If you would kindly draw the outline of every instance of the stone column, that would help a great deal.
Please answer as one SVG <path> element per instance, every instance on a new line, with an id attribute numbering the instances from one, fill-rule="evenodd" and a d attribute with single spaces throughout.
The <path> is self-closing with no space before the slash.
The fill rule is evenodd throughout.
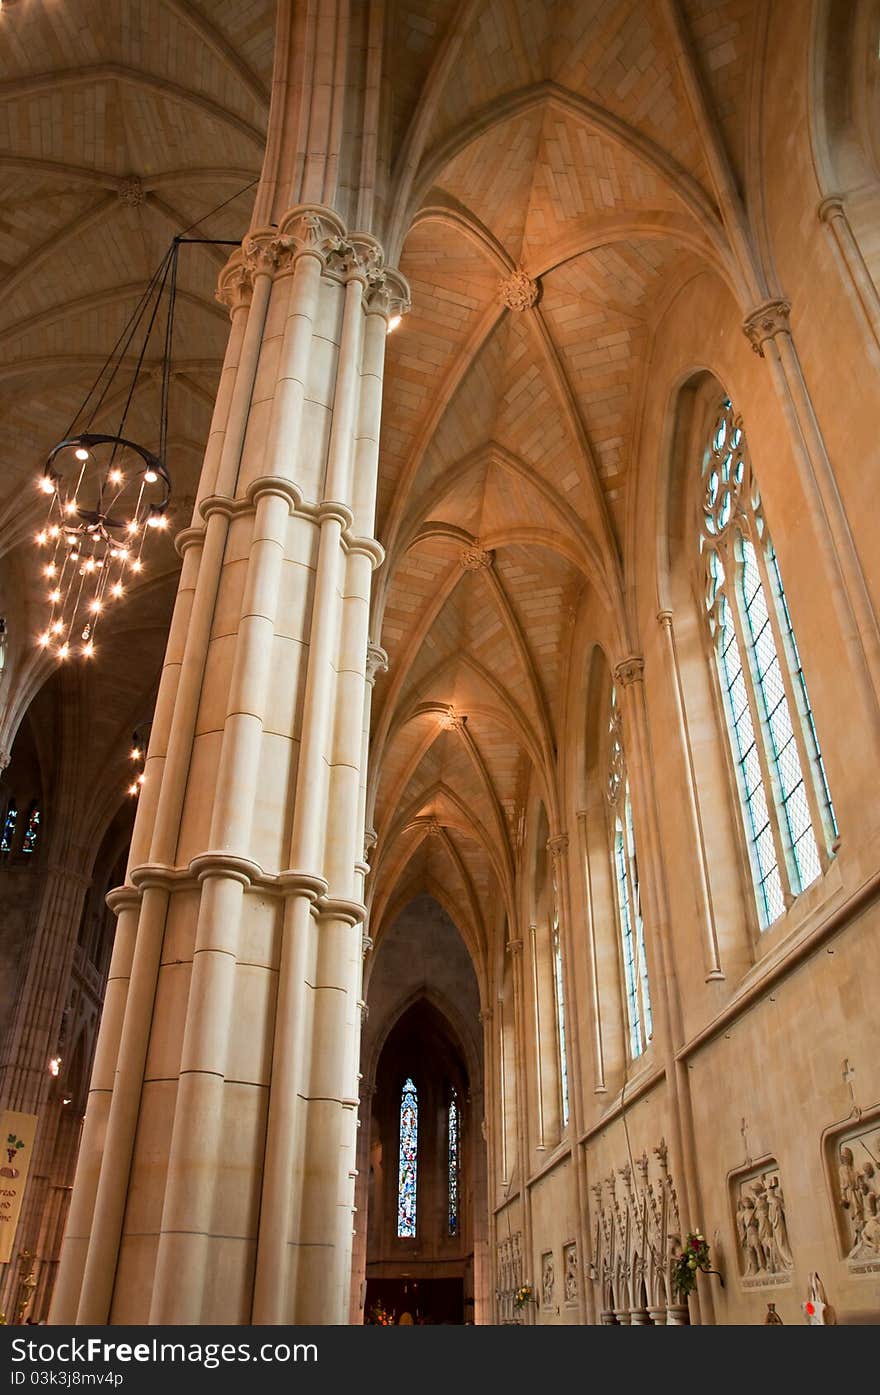
<path id="1" fill-rule="evenodd" d="M 569 1102 L 569 1130 L 572 1162 L 575 1174 L 578 1221 L 577 1245 L 578 1259 L 578 1309 L 581 1322 L 594 1322 L 591 1298 L 584 1281 L 589 1242 L 587 1225 L 589 1208 L 586 1192 L 586 1169 L 579 1140 L 583 1128 L 582 1115 L 583 1092 L 581 1071 L 580 1028 L 582 1017 L 576 1010 L 570 927 L 571 915 L 569 840 L 567 835 L 561 834 L 550 838 L 547 845 L 552 857 L 554 889 L 559 919 L 559 933 L 562 956 Z"/>
<path id="2" fill-rule="evenodd" d="M 845 200 L 840 194 L 829 196 L 822 200 L 817 210 L 819 219 L 830 231 L 847 273 L 859 304 L 876 343 L 880 348 L 880 295 L 862 254 L 859 244 L 853 233 L 846 211 Z"/>
<path id="3" fill-rule="evenodd" d="M 332 209 L 301 204 L 282 216 L 277 228 L 251 233 L 222 276 L 222 290 L 232 302 L 233 334 L 192 529 L 181 536 L 184 565 L 153 730 L 124 903 L 132 918 L 131 968 L 120 961 L 118 979 L 129 987 L 102 1036 L 96 1080 L 113 1060 L 114 1080 L 105 1129 L 86 1130 L 53 1320 L 88 1322 L 344 1322 L 348 1317 L 355 1163 L 362 922 L 365 680 L 371 574 L 383 555 L 373 536 L 384 347 L 388 317 L 406 308 L 406 287 L 368 234 L 350 234 Z"/>
<path id="4" fill-rule="evenodd" d="M 658 1060 L 664 1064 L 676 1155 L 681 1161 L 682 1191 L 686 1224 L 696 1226 L 699 1202 L 695 1144 L 685 1068 L 675 1060 L 675 1052 L 683 1037 L 681 1006 L 670 929 L 653 761 L 644 687 L 644 659 L 634 654 L 615 666 L 614 676 L 620 690 L 628 768 L 635 815 L 635 830 L 639 867 L 639 882 L 647 944 L 651 946 L 651 980 L 655 1046 Z M 712 1322 L 711 1295 L 706 1302 L 706 1320 Z M 699 1300 L 694 1300 L 697 1316 Z"/>
<path id="5" fill-rule="evenodd" d="M 743 329 L 755 353 L 767 360 L 790 433 L 802 494 L 810 517 L 816 549 L 824 567 L 850 661 L 852 676 L 860 695 L 867 720 L 867 733 L 875 759 L 880 745 L 880 630 L 878 619 L 808 388 L 790 326 L 790 302 L 781 298 L 760 303 L 744 318 Z"/>

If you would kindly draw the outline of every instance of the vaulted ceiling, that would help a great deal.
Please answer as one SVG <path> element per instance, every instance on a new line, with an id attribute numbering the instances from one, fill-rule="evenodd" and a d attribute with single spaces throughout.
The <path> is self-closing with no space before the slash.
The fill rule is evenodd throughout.
<path id="1" fill-rule="evenodd" d="M 576 0 L 576 4 L 478 0 L 459 6 L 402 2 L 394 7 L 395 74 L 394 124 L 398 138 L 389 194 L 390 226 L 407 227 L 400 264 L 412 284 L 413 310 L 389 341 L 380 464 L 379 535 L 389 555 L 378 579 L 374 631 L 389 655 L 389 671 L 376 682 L 371 780 L 374 796 L 374 927 L 421 885 L 442 898 L 479 953 L 489 947 L 499 907 L 513 913 L 527 799 L 540 795 L 553 833 L 559 831 L 559 756 L 575 613 L 592 589 L 612 616 L 622 645 L 628 516 L 647 375 L 666 311 L 681 288 L 707 268 L 739 292 L 742 272 L 728 239 L 716 178 L 719 160 L 745 183 L 752 83 L 758 80 L 767 8 L 748 0 Z M 533 307 L 503 290 L 518 271 L 536 285 Z"/>
<path id="2" fill-rule="evenodd" d="M 541 793 L 554 831 L 558 820 L 556 759 L 574 613 L 591 588 L 622 628 L 627 519 L 647 375 L 666 311 L 680 289 L 707 268 L 741 293 L 744 271 L 731 243 L 719 167 L 744 188 L 754 131 L 752 92 L 761 75 L 768 7 L 757 0 L 388 0 L 384 7 L 387 170 L 382 235 L 410 281 L 414 308 L 388 342 L 377 531 L 388 556 L 376 579 L 373 637 L 389 654 L 389 670 L 375 685 L 370 814 L 377 833 L 372 890 L 378 920 L 419 889 L 439 891 L 478 956 L 486 948 L 495 906 L 509 908 L 526 792 Z M 173 235 L 228 197 L 233 202 L 201 226 L 208 235 L 237 238 L 245 232 L 254 191 L 232 198 L 259 173 L 268 116 L 275 5 L 269 0 L 20 0 L 0 16 L 0 543 L 0 556 L 31 530 L 29 484 L 50 443 L 59 437 Z M 224 250 L 192 246 L 182 252 L 170 447 L 179 526 L 186 526 L 229 324 L 212 296 Z M 153 588 L 144 590 L 142 626 L 166 624 L 177 566 L 170 544 Z M 156 382 L 134 400 L 134 427 L 147 434 L 156 419 Z M 512 293 L 534 282 L 535 304 Z"/>

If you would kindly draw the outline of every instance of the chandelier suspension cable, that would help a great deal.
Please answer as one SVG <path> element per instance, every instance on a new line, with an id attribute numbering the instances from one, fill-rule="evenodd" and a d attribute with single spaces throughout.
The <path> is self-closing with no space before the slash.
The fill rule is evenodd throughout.
<path id="1" fill-rule="evenodd" d="M 37 545 L 49 554 L 42 573 L 48 580 L 49 621 L 38 643 L 63 661 L 72 654 L 79 636 L 83 642 L 77 652 L 88 659 L 94 655 L 94 631 L 107 604 L 122 599 L 133 579 L 144 570 L 143 554 L 149 531 L 167 529 L 171 484 L 167 463 L 171 365 L 180 245 L 189 242 L 239 247 L 240 241 L 187 235 L 255 185 L 257 177 L 175 235 L 73 417 L 63 439 L 50 450 L 38 485 L 50 503 L 46 524 L 36 535 Z M 158 427 L 154 450 L 125 435 L 130 409 L 164 304 L 165 310 Z M 94 431 L 94 425 L 120 372 L 131 372 L 116 432 Z M 143 335 L 132 364 L 127 357 L 140 331 Z"/>

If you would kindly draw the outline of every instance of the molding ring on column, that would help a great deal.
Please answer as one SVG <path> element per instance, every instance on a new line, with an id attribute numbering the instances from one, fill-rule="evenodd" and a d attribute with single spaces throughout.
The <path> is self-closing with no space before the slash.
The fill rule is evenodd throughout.
<path id="1" fill-rule="evenodd" d="M 264 876 L 263 869 L 253 861 L 237 855 L 220 851 L 209 851 L 192 859 L 189 865 L 189 872 L 201 882 L 209 877 L 216 876 L 238 881 L 247 887 Z"/>
<path id="2" fill-rule="evenodd" d="M 304 894 L 313 902 L 326 895 L 329 889 L 329 885 L 325 879 L 319 876 L 300 871 L 290 869 L 278 874 L 276 885 L 283 894 Z"/>
<path id="3" fill-rule="evenodd" d="M 128 885 L 123 885 L 109 890 L 105 897 L 105 903 L 117 916 L 124 910 L 138 908 L 142 899 L 141 890 L 136 887 Z"/>
<path id="4" fill-rule="evenodd" d="M 333 918 L 342 920 L 353 926 L 363 923 L 366 918 L 367 910 L 366 906 L 359 902 L 342 898 L 335 898 L 322 895 L 318 899 L 315 905 L 317 918 Z"/>
<path id="5" fill-rule="evenodd" d="M 274 495 L 285 499 L 294 514 L 303 511 L 304 500 L 302 492 L 296 484 L 280 477 L 270 476 L 258 478 L 251 482 L 246 491 L 246 500 L 255 507 L 260 497 L 266 495 Z"/>
<path id="6" fill-rule="evenodd" d="M 205 532 L 204 526 L 194 525 L 181 530 L 175 535 L 174 542 L 175 549 L 180 557 L 184 557 L 186 551 L 191 547 L 203 541 Z"/>
<path id="7" fill-rule="evenodd" d="M 213 514 L 221 514 L 230 519 L 238 514 L 249 511 L 251 505 L 245 500 L 230 499 L 224 496 L 212 495 L 205 498 L 199 506 L 199 511 L 206 523 Z"/>
<path id="8" fill-rule="evenodd" d="M 354 518 L 350 509 L 342 502 L 335 500 L 325 500 L 314 507 L 314 515 L 321 524 L 330 519 L 336 519 L 340 524 L 344 533 L 348 533 L 354 523 Z"/>
<path id="9" fill-rule="evenodd" d="M 198 885 L 187 869 L 178 869 L 162 864 L 146 863 L 130 871 L 129 879 L 139 891 L 154 888 L 168 890 L 195 889 Z"/>
<path id="10" fill-rule="evenodd" d="M 377 540 L 369 537 L 361 537 L 344 533 L 342 540 L 343 548 L 346 554 L 359 554 L 364 555 L 370 559 L 372 566 L 372 570 L 378 569 L 385 560 L 385 550 Z"/>

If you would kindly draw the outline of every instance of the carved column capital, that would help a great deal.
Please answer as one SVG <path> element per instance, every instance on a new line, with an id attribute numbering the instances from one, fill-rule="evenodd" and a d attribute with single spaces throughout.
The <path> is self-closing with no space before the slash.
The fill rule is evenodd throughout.
<path id="1" fill-rule="evenodd" d="M 366 681 L 372 685 L 379 673 L 388 672 L 388 655 L 382 647 L 369 642 L 367 649 L 366 664 Z"/>
<path id="2" fill-rule="evenodd" d="M 658 611 L 657 616 L 658 621 L 665 629 L 671 629 L 674 616 L 673 610 L 664 608 Z"/>
<path id="3" fill-rule="evenodd" d="M 479 1011 L 477 1015 L 480 1023 L 484 1025 L 490 1023 L 493 1018 L 493 1012 L 491 1008 L 486 1008 Z"/>
<path id="4" fill-rule="evenodd" d="M 494 551 L 483 549 L 478 540 L 472 546 L 463 548 L 459 556 L 459 561 L 463 570 L 470 571 L 477 571 L 490 568 L 494 563 Z"/>
<path id="5" fill-rule="evenodd" d="M 451 706 L 445 713 L 441 713 L 439 717 L 440 724 L 445 730 L 463 733 L 468 719 L 466 715 L 457 713 Z"/>
<path id="6" fill-rule="evenodd" d="M 790 333 L 790 302 L 783 298 L 766 300 L 756 307 L 744 318 L 742 328 L 751 344 L 753 351 L 760 356 L 764 356 L 763 345 L 766 340 L 780 333 Z"/>
<path id="7" fill-rule="evenodd" d="M 426 829 L 428 837 L 441 838 L 443 832 L 441 824 L 435 816 L 427 821 Z"/>
<path id="8" fill-rule="evenodd" d="M 242 255 L 240 250 L 235 252 L 220 273 L 215 298 L 229 309 L 231 314 L 250 303 L 252 291 L 252 278 L 246 266 L 242 264 Z"/>
<path id="9" fill-rule="evenodd" d="M 614 677 L 621 687 L 626 688 L 635 682 L 643 682 L 644 660 L 642 656 L 632 654 L 617 664 L 614 670 Z"/>
<path id="10" fill-rule="evenodd" d="M 521 312 L 532 308 L 537 302 L 540 290 L 538 282 L 529 277 L 523 269 L 517 269 L 508 277 L 498 281 L 498 295 L 503 304 L 509 309 L 515 312 Z"/>
<path id="11" fill-rule="evenodd" d="M 567 850 L 569 843 L 568 835 L 563 833 L 554 836 L 548 839 L 546 846 L 554 861 L 559 861 Z"/>
<path id="12" fill-rule="evenodd" d="M 362 956 L 365 958 L 368 953 L 372 950 L 374 943 L 370 935 L 363 933 L 361 942 L 362 946 Z"/>
<path id="13" fill-rule="evenodd" d="M 521 955 L 523 950 L 523 940 L 520 938 L 507 940 L 506 949 L 514 959 Z"/>

